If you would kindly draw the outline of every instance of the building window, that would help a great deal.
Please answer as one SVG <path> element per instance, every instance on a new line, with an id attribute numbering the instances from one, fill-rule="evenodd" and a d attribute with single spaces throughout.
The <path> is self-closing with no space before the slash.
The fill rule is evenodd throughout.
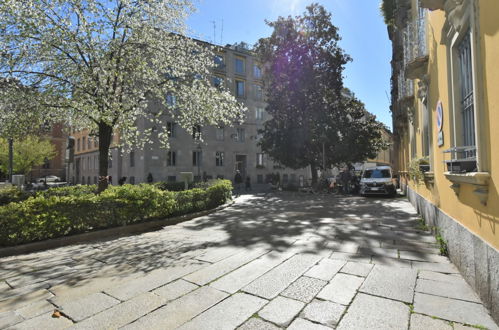
<path id="1" fill-rule="evenodd" d="M 88 140 L 87 149 L 91 149 L 92 147 L 92 139 L 89 135 L 87 142 Z"/>
<path id="2" fill-rule="evenodd" d="M 236 130 L 235 141 L 238 142 L 244 142 L 245 140 L 245 129 L 243 128 L 237 128 Z"/>
<path id="3" fill-rule="evenodd" d="M 221 141 L 225 140 L 224 139 L 224 128 L 222 127 L 217 127 L 216 130 L 216 140 Z"/>
<path id="4" fill-rule="evenodd" d="M 201 151 L 193 151 L 192 156 L 192 165 L 195 166 L 201 166 Z"/>
<path id="5" fill-rule="evenodd" d="M 242 58 L 235 58 L 235 73 L 240 74 L 244 74 L 245 72 L 245 60 Z"/>
<path id="6" fill-rule="evenodd" d="M 262 153 L 257 153 L 256 156 L 256 165 L 260 167 L 263 167 L 264 165 L 264 154 Z"/>
<path id="7" fill-rule="evenodd" d="M 86 137 L 82 137 L 82 150 L 85 150 L 86 148 Z"/>
<path id="8" fill-rule="evenodd" d="M 167 166 L 176 166 L 176 152 L 174 151 L 168 151 L 167 154 Z"/>
<path id="9" fill-rule="evenodd" d="M 82 176 L 82 184 L 85 185 L 85 176 Z"/>
<path id="10" fill-rule="evenodd" d="M 460 99 L 462 127 L 462 145 L 468 147 L 472 147 L 476 146 L 475 135 L 474 102 L 474 97 L 473 93 L 474 89 L 473 82 L 472 59 L 471 52 L 471 41 L 470 39 L 471 33 L 468 31 L 463 39 L 458 46 L 458 53 L 460 77 Z M 476 156 L 476 151 L 473 151 L 464 156 L 467 158 Z"/>
<path id="11" fill-rule="evenodd" d="M 174 107 L 176 104 L 176 99 L 175 95 L 171 94 L 172 93 L 167 93 L 166 98 L 166 102 L 168 106 Z"/>
<path id="12" fill-rule="evenodd" d="M 97 184 L 97 176 L 94 176 L 93 178 L 94 184 Z"/>
<path id="13" fill-rule="evenodd" d="M 236 80 L 235 82 L 236 86 L 236 97 L 244 97 L 245 95 L 245 82 L 240 80 Z"/>
<path id="14" fill-rule="evenodd" d="M 257 107 L 255 110 L 255 116 L 256 120 L 263 120 L 264 116 L 264 108 L 260 107 Z"/>
<path id="15" fill-rule="evenodd" d="M 254 92 L 254 96 L 256 100 L 263 100 L 263 89 L 261 85 L 255 84 L 253 86 Z"/>
<path id="16" fill-rule="evenodd" d="M 257 78 L 258 79 L 262 77 L 262 73 L 261 68 L 257 65 L 255 64 L 253 67 L 253 74 L 254 78 Z"/>
<path id="17" fill-rule="evenodd" d="M 79 137 L 77 140 L 77 151 L 80 151 L 80 146 L 81 142 Z"/>
<path id="18" fill-rule="evenodd" d="M 94 148 L 97 148 L 98 146 L 98 137 L 95 137 L 94 140 Z"/>
<path id="19" fill-rule="evenodd" d="M 224 58 L 223 55 L 215 55 L 214 58 L 214 64 L 216 69 L 220 69 L 221 70 L 225 68 Z"/>
<path id="20" fill-rule="evenodd" d="M 86 170 L 86 161 L 85 157 L 83 157 L 81 158 L 82 170 Z"/>
<path id="21" fill-rule="evenodd" d="M 217 88 L 220 89 L 223 87 L 223 78 L 217 76 L 213 76 L 212 79 L 212 85 Z"/>
<path id="22" fill-rule="evenodd" d="M 264 178 L 262 174 L 258 174 L 257 177 L 257 182 L 258 184 L 262 184 L 264 183 L 263 178 Z"/>
<path id="23" fill-rule="evenodd" d="M 134 151 L 131 151 L 129 156 L 130 158 L 130 167 L 134 167 L 135 165 L 135 155 Z"/>
<path id="24" fill-rule="evenodd" d="M 174 122 L 167 122 L 167 131 L 168 137 L 175 137 L 176 125 Z"/>
<path id="25" fill-rule="evenodd" d="M 201 125 L 196 125 L 193 127 L 192 138 L 196 140 L 200 140 L 201 139 L 201 135 L 202 131 Z"/>
<path id="26" fill-rule="evenodd" d="M 216 154 L 216 166 L 224 166 L 224 152 L 217 151 Z"/>
<path id="27" fill-rule="evenodd" d="M 50 167 L 50 163 L 48 158 L 46 156 L 44 159 L 44 162 L 42 166 L 43 169 L 49 169 Z"/>
<path id="28" fill-rule="evenodd" d="M 167 179 L 168 182 L 176 182 L 176 176 L 168 176 Z"/>

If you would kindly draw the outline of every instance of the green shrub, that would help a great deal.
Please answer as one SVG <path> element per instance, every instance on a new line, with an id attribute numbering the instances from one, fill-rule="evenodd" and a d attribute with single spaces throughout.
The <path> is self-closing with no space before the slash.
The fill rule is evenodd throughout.
<path id="1" fill-rule="evenodd" d="M 0 206 L 8 204 L 12 202 L 19 202 L 25 200 L 34 195 L 33 193 L 26 192 L 21 190 L 14 186 L 11 186 L 11 187 L 0 189 Z"/>
<path id="2" fill-rule="evenodd" d="M 20 202 L 13 202 L 0 207 L 0 246 L 8 246 L 86 232 L 99 229 L 126 225 L 150 220 L 167 218 L 176 215 L 181 215 L 215 207 L 224 203 L 231 197 L 232 185 L 229 180 L 219 180 L 206 189 L 195 188 L 190 190 L 176 192 L 159 189 L 156 185 L 145 184 L 135 185 L 111 186 L 99 195 L 94 194 L 95 186 L 82 186 L 51 189 Z"/>

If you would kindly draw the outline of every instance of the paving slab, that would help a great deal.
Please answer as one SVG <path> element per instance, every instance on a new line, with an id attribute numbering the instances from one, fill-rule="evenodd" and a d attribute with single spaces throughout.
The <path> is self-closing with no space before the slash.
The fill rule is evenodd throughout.
<path id="1" fill-rule="evenodd" d="M 434 316 L 447 320 L 467 324 L 478 325 L 486 327 L 493 330 L 497 330 L 499 328 L 490 316 L 485 308 L 480 304 L 430 295 L 416 292 L 414 302 L 414 311 L 418 313 Z"/>
<path id="2" fill-rule="evenodd" d="M 158 288 L 152 291 L 153 293 L 158 295 L 164 298 L 165 300 L 170 301 L 182 296 L 198 288 L 198 286 L 192 283 L 186 281 L 181 279 L 175 281 Z"/>
<path id="3" fill-rule="evenodd" d="M 317 265 L 313 266 L 310 270 L 305 273 L 305 276 L 311 277 L 327 281 L 331 280 L 345 264 L 347 262 L 343 260 L 339 260 L 324 258 L 326 259 L 321 260 Z"/>
<path id="4" fill-rule="evenodd" d="M 65 329 L 70 327 L 74 324 L 70 320 L 64 317 L 54 318 L 52 317 L 52 313 L 46 313 L 44 314 L 17 324 L 9 328 L 13 330 L 30 330 L 47 329 L 54 330 Z"/>
<path id="5" fill-rule="evenodd" d="M 377 247 L 363 247 L 358 250 L 359 254 L 377 256 L 396 258 L 398 257 L 398 251 L 395 249 L 388 249 Z"/>
<path id="6" fill-rule="evenodd" d="M 424 262 L 412 261 L 412 266 L 413 268 L 421 271 L 422 270 L 431 271 L 450 274 L 459 274 L 458 270 L 453 264 L 449 263 L 440 263 Z"/>
<path id="7" fill-rule="evenodd" d="M 301 255 L 296 255 L 286 261 L 273 269 L 243 288 L 243 291 L 268 299 L 271 299 L 275 297 L 316 263 L 321 259 L 321 257 L 309 254 L 299 254 Z"/>
<path id="8" fill-rule="evenodd" d="M 210 247 L 206 249 L 206 251 L 195 257 L 198 260 L 214 263 L 241 252 L 241 248 L 229 247 Z"/>
<path id="9" fill-rule="evenodd" d="M 412 261 L 408 260 L 393 258 L 381 256 L 373 256 L 371 262 L 373 264 L 386 266 L 402 268 L 412 268 Z"/>
<path id="10" fill-rule="evenodd" d="M 369 264 L 358 262 L 348 262 L 341 268 L 340 272 L 358 276 L 362 277 L 366 277 L 370 272 L 374 266 L 373 264 Z"/>
<path id="11" fill-rule="evenodd" d="M 444 256 L 438 255 L 438 253 L 428 253 L 421 251 L 407 251 L 399 250 L 399 255 L 401 259 L 405 259 L 418 261 L 429 262 L 439 262 L 448 263 L 449 259 L 448 258 Z"/>
<path id="12" fill-rule="evenodd" d="M 74 328 L 77 329 L 116 329 L 124 326 L 147 314 L 166 303 L 164 299 L 150 292 L 146 292 L 127 301 L 119 304 L 109 309 L 99 313 L 76 324 Z"/>
<path id="13" fill-rule="evenodd" d="M 236 329 L 241 330 L 277 330 L 281 329 L 273 324 L 256 317 L 252 317 L 241 326 Z"/>
<path id="14" fill-rule="evenodd" d="M 238 268 L 268 252 L 268 250 L 258 249 L 254 251 L 245 251 L 227 258 L 223 260 L 216 263 L 210 265 L 183 277 L 188 281 L 200 285 L 204 285 Z"/>
<path id="15" fill-rule="evenodd" d="M 52 297 L 53 295 L 52 293 L 44 289 L 45 290 L 38 290 L 13 297 L 0 301 L 0 313 L 14 310 L 19 309 L 25 306 L 41 300 L 44 300 Z"/>
<path id="16" fill-rule="evenodd" d="M 228 294 L 206 286 L 189 293 L 178 299 L 173 301 L 130 324 L 124 327 L 123 330 L 142 329 L 173 329 L 180 326 L 219 302 L 228 297 Z"/>
<path id="17" fill-rule="evenodd" d="M 327 285 L 327 282 L 319 279 L 303 276 L 299 278 L 281 293 L 282 296 L 290 298 L 301 301 L 307 303 L 311 302 L 316 295 Z"/>
<path id="18" fill-rule="evenodd" d="M 418 292 L 440 296 L 450 298 L 468 301 L 472 302 L 481 303 L 480 299 L 472 289 L 464 280 L 460 283 L 456 281 L 452 282 L 447 282 L 437 281 L 422 279 L 418 279 L 415 290 Z"/>
<path id="19" fill-rule="evenodd" d="M 40 300 L 42 301 L 37 301 L 24 307 L 20 309 L 16 310 L 16 313 L 26 319 L 29 319 L 40 315 L 45 313 L 49 313 L 53 312 L 56 307 L 52 304 L 50 303 L 46 300 Z"/>
<path id="20" fill-rule="evenodd" d="M 461 275 L 457 274 L 450 274 L 450 275 L 437 272 L 422 270 L 418 272 L 418 278 L 421 279 L 425 279 L 434 281 L 438 281 L 450 283 L 450 282 L 459 283 L 465 282 Z"/>
<path id="21" fill-rule="evenodd" d="M 109 295 L 123 301 L 128 300 L 145 292 L 150 291 L 166 284 L 180 278 L 185 275 L 198 270 L 209 264 L 198 262 L 194 262 L 194 263 L 174 265 L 164 269 L 157 269 L 141 277 L 126 282 L 122 285 L 105 290 L 104 292 Z"/>
<path id="22" fill-rule="evenodd" d="M 357 291 L 363 282 L 364 278 L 352 275 L 338 273 L 319 293 L 317 297 L 321 299 L 327 300 L 341 304 L 346 305 L 350 304 L 351 301 L 357 292 Z"/>
<path id="23" fill-rule="evenodd" d="M 371 261 L 371 256 L 369 255 L 354 254 L 350 253 L 337 252 L 333 252 L 329 258 L 332 259 L 342 260 L 359 262 L 370 263 Z"/>
<path id="24" fill-rule="evenodd" d="M 5 312 L 7 313 L 2 313 L 0 316 L 0 329 L 3 329 L 21 322 L 25 320 L 24 318 L 17 314 L 13 312 Z"/>
<path id="25" fill-rule="evenodd" d="M 346 309 L 346 306 L 335 303 L 328 301 L 322 301 L 316 299 L 306 306 L 301 315 L 301 317 L 306 319 L 326 325 L 332 327 L 336 326 Z"/>
<path id="26" fill-rule="evenodd" d="M 296 318 L 292 323 L 287 329 L 290 330 L 329 330 L 333 328 L 329 327 L 315 323 L 312 322 L 302 318 Z"/>
<path id="27" fill-rule="evenodd" d="M 366 279 L 359 291 L 370 294 L 397 300 L 409 303 L 413 302 L 414 288 L 416 283 L 417 271 L 411 269 L 390 267 L 386 266 L 376 265 Z"/>
<path id="28" fill-rule="evenodd" d="M 409 324 L 409 318 L 410 312 L 408 306 L 401 302 L 368 295 L 359 292 L 336 329 L 341 330 L 376 329 L 382 330 L 393 329 L 407 329 Z"/>
<path id="29" fill-rule="evenodd" d="M 76 300 L 65 303 L 60 306 L 62 312 L 75 322 L 79 322 L 89 317 L 112 307 L 120 303 L 120 301 L 106 294 L 102 293 L 94 293 Z"/>
<path id="30" fill-rule="evenodd" d="M 279 296 L 275 298 L 261 310 L 258 314 L 260 317 L 264 319 L 274 323 L 280 326 L 287 326 L 294 318 L 301 311 L 305 305 L 304 303 L 291 299 Z"/>
<path id="31" fill-rule="evenodd" d="M 179 330 L 197 330 L 201 329 L 206 330 L 227 330 L 236 328 L 243 323 L 255 313 L 263 307 L 268 301 L 254 296 L 243 293 L 236 293 L 225 300 L 204 312 L 179 328 Z"/>
<path id="32" fill-rule="evenodd" d="M 424 315 L 413 313 L 411 315 L 410 326 L 409 330 L 451 330 L 453 329 L 452 325 L 448 322 L 441 320 L 432 318 Z"/>
<path id="33" fill-rule="evenodd" d="M 232 294 L 236 292 L 270 270 L 283 262 L 293 256 L 293 253 L 287 252 L 281 253 L 273 251 L 258 258 L 211 283 L 210 286 L 215 288 Z"/>

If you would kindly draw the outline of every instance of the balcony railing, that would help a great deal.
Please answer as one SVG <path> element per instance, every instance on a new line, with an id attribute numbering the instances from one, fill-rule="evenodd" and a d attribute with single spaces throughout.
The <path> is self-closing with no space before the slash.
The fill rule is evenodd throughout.
<path id="1" fill-rule="evenodd" d="M 399 100 L 401 100 L 409 98 L 414 96 L 414 83 L 411 79 L 406 79 L 404 72 L 405 71 L 400 71 L 398 79 L 398 96 Z"/>
<path id="2" fill-rule="evenodd" d="M 447 165 L 447 171 L 457 173 L 472 172 L 476 172 L 477 170 L 476 158 L 477 150 L 476 146 L 466 146 L 464 147 L 454 147 L 443 151 L 444 154 L 450 154 L 450 160 L 443 160 Z"/>
<path id="3" fill-rule="evenodd" d="M 404 50 L 404 64 L 406 68 L 406 76 L 410 79 L 417 79 L 421 78 L 421 75 L 425 73 L 426 66 L 428 62 L 428 48 L 426 34 L 426 20 L 427 14 L 425 9 L 420 8 L 418 18 L 412 22 L 408 23 L 403 32 Z"/>

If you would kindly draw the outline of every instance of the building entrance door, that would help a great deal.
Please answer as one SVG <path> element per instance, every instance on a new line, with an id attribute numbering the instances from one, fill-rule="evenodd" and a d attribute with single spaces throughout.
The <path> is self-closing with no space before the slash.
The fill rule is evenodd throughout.
<path id="1" fill-rule="evenodd" d="M 245 155 L 236 155 L 235 164 L 235 171 L 239 171 L 244 181 L 245 177 L 246 179 L 246 174 L 247 156 Z"/>

